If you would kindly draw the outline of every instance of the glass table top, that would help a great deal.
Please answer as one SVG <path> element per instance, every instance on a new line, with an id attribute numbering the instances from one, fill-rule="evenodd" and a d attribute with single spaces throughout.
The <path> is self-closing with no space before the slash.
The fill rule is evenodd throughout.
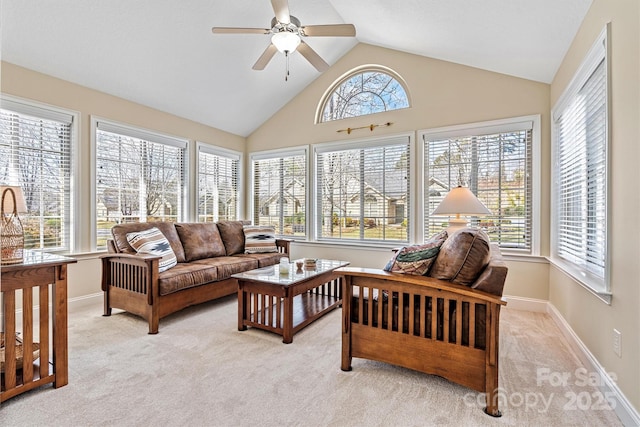
<path id="1" fill-rule="evenodd" d="M 286 273 L 280 273 L 279 264 L 271 266 L 256 269 L 232 275 L 231 277 L 242 280 L 252 280 L 283 285 L 290 285 L 313 277 L 332 270 L 349 265 L 349 262 L 336 260 L 317 259 L 315 270 L 307 267 L 297 268 L 296 262 L 301 260 L 291 260 L 289 264 L 289 271 Z"/>

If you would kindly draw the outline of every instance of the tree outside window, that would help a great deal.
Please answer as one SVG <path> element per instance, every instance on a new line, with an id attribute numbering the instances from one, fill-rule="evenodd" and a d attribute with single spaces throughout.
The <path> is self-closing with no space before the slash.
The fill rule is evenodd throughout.
<path id="1" fill-rule="evenodd" d="M 399 78 L 394 77 L 390 71 L 377 69 L 358 70 L 336 84 L 322 102 L 322 114 L 318 121 L 323 122 L 348 118 L 405 108 L 409 107 L 409 100 L 405 89 Z"/>

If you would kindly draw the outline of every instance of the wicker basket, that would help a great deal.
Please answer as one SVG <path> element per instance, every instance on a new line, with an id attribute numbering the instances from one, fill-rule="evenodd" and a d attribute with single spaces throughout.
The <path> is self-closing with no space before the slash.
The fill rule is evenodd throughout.
<path id="1" fill-rule="evenodd" d="M 22 343 L 16 338 L 16 369 L 22 369 L 23 365 L 23 357 L 24 347 Z M 0 332 L 0 372 L 4 372 L 5 368 L 5 336 L 4 332 Z M 33 343 L 33 359 L 34 361 L 38 359 L 40 354 L 40 347 L 39 343 Z"/>
<path id="2" fill-rule="evenodd" d="M 16 198 L 15 194 L 12 188 L 5 188 L 2 194 L 0 205 L 0 265 L 6 265 L 20 263 L 23 261 L 24 242 L 24 236 L 22 224 L 18 216 Z M 8 194 L 12 199 L 7 201 L 8 206 L 13 210 L 10 212 L 5 212 L 5 198 Z"/>

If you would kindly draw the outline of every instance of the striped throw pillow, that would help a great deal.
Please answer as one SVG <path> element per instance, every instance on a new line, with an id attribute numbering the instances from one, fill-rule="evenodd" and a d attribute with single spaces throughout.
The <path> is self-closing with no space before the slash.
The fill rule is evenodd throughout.
<path id="1" fill-rule="evenodd" d="M 245 253 L 261 253 L 278 252 L 275 235 L 275 226 L 263 226 L 245 225 L 243 229 L 245 237 Z"/>
<path id="2" fill-rule="evenodd" d="M 437 257 L 441 247 L 447 238 L 447 231 L 442 231 L 422 244 L 402 247 L 387 264 L 383 270 L 387 271 L 416 275 L 425 275 Z"/>
<path id="3" fill-rule="evenodd" d="M 177 263 L 177 259 L 174 252 L 171 247 L 169 242 L 158 228 L 154 227 L 146 230 L 127 234 L 127 240 L 131 246 L 135 249 L 138 254 L 150 254 L 162 257 L 159 262 L 159 271 L 162 272 L 174 267 Z"/>

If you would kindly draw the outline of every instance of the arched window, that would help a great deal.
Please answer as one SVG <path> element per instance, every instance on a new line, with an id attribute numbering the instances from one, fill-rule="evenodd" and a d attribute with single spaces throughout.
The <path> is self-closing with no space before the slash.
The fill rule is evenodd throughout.
<path id="1" fill-rule="evenodd" d="M 316 122 L 324 122 L 365 115 L 410 107 L 410 105 L 405 84 L 399 76 L 388 68 L 379 66 L 367 66 L 353 70 L 339 79 L 330 87 L 322 98 Z"/>

